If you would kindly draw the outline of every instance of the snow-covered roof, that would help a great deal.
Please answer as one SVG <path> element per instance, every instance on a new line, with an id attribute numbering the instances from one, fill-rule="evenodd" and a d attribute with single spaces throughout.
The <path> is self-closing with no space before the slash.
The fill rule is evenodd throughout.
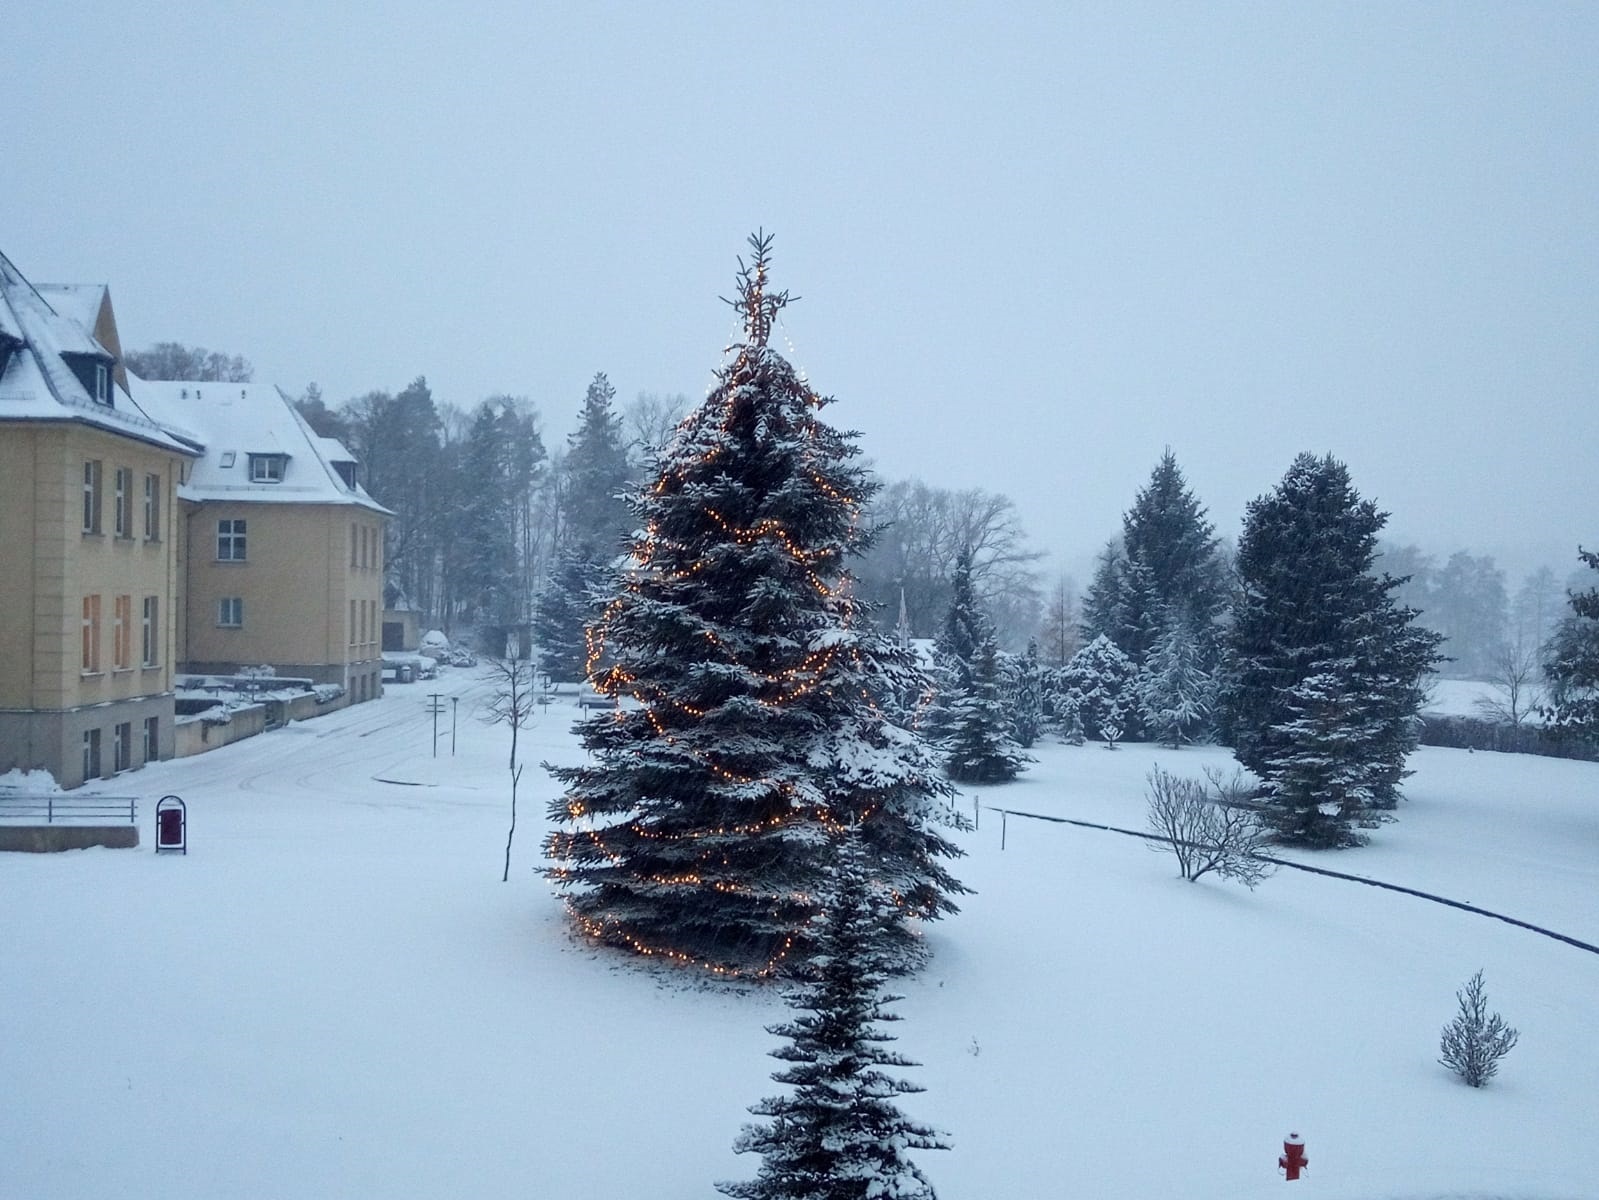
<path id="1" fill-rule="evenodd" d="M 166 431 L 115 381 L 115 354 L 96 340 L 91 331 L 106 293 L 105 285 L 32 285 L 4 255 L 0 253 L 0 356 L 4 367 L 0 377 L 0 420 L 75 421 L 173 450 L 192 453 L 191 449 Z M 107 402 L 97 402 L 63 355 L 89 357 L 107 367 Z"/>
<path id="2" fill-rule="evenodd" d="M 147 381 L 129 377 L 133 393 L 166 428 L 203 450 L 179 496 L 193 501 L 224 500 L 271 503 L 345 504 L 387 513 L 358 483 L 348 484 L 333 464 L 356 461 L 338 441 L 318 436 L 279 388 L 262 384 L 204 381 Z M 252 463 L 264 459 L 277 459 L 257 472 Z"/>

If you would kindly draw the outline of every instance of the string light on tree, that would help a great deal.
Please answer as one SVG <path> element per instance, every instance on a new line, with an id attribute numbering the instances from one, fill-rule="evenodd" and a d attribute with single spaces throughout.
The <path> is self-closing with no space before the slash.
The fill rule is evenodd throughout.
<path id="1" fill-rule="evenodd" d="M 948 913 L 961 888 L 941 863 L 958 852 L 935 828 L 949 790 L 915 733 L 891 727 L 878 696 L 927 691 L 912 657 L 876 633 L 851 591 L 846 563 L 865 546 L 860 514 L 873 489 L 851 439 L 820 420 L 827 403 L 767 341 L 789 295 L 770 286 L 770 237 L 757 233 L 731 303 L 743 328 L 705 402 L 681 422 L 652 479 L 633 499 L 636 534 L 609 601 L 585 639 L 590 682 L 619 705 L 582 725 L 588 765 L 553 769 L 566 794 L 551 804 L 550 878 L 561 888 L 577 928 L 596 941 L 730 976 L 769 976 L 809 946 L 829 839 L 853 827 L 876 857 L 899 920 L 889 938 L 908 962 L 918 951 L 914 920 Z"/>

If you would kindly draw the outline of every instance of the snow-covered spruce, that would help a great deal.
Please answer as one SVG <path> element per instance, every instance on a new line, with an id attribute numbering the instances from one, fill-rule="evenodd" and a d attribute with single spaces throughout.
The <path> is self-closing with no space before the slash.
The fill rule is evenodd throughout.
<path id="1" fill-rule="evenodd" d="M 1274 491 L 1249 503 L 1236 560 L 1243 591 L 1230 632 L 1231 661 L 1224 706 L 1239 762 L 1261 778 L 1271 803 L 1266 815 L 1284 841 L 1313 846 L 1344 846 L 1361 840 L 1354 826 L 1382 820 L 1397 803 L 1406 757 L 1415 747 L 1424 680 L 1439 660 L 1437 634 L 1414 625 L 1415 611 L 1395 603 L 1396 579 L 1372 573 L 1377 536 L 1387 517 L 1352 487 L 1347 468 L 1335 458 L 1301 454 Z"/>
<path id="2" fill-rule="evenodd" d="M 611 664 L 594 678 L 598 686 L 631 702 L 580 727 L 590 763 L 553 770 L 566 792 L 551 804 L 550 869 L 582 931 L 604 942 L 730 974 L 761 975 L 781 971 L 806 955 L 832 835 L 856 824 L 873 864 L 875 883 L 899 903 L 891 937 L 901 967 L 920 956 L 912 921 L 955 911 L 950 896 L 964 890 L 940 863 L 960 852 L 935 829 L 951 793 L 920 736 L 891 722 L 876 697 L 922 693 L 927 686 L 911 654 L 882 637 L 852 595 L 844 563 L 866 544 L 858 514 L 872 487 L 852 439 L 819 419 L 824 401 L 766 341 L 772 321 L 787 296 L 766 291 L 769 239 L 756 238 L 754 261 L 742 270 L 736 307 L 745 320 L 745 340 L 733 348 L 712 392 L 659 459 L 659 476 L 634 499 L 637 533 L 619 590 L 592 633 Z"/>
<path id="3" fill-rule="evenodd" d="M 619 418 L 613 413 L 614 388 L 602 372 L 589 385 L 577 431 L 569 438 L 559 491 L 561 541 L 550 577 L 538 595 L 533 629 L 542 653 L 541 668 L 555 680 L 574 681 L 584 677 L 588 664 L 585 630 L 603 609 L 603 594 L 630 518 L 622 496 L 629 476 L 629 465 Z"/>
<path id="4" fill-rule="evenodd" d="M 880 930 L 895 917 L 871 882 L 872 863 L 853 837 L 837 838 L 837 865 L 806 982 L 786 1000 L 800 1015 L 767 1031 L 787 1041 L 771 1055 L 791 1065 L 773 1074 L 774 1081 L 792 1087 L 792 1093 L 762 1100 L 749 1110 L 771 1123 L 746 1126 L 733 1147 L 740 1153 L 759 1153 L 763 1162 L 754 1180 L 717 1183 L 718 1191 L 741 1200 L 933 1200 L 935 1192 L 907 1151 L 950 1148 L 945 1135 L 908 1119 L 894 1103 L 894 1097 L 924 1089 L 881 1070 L 917 1065 L 882 1047 L 893 1039 L 880 1025 L 900 1019 L 886 1007 L 900 998 L 882 991 L 891 963 L 885 958 Z"/>
<path id="5" fill-rule="evenodd" d="M 1553 728 L 1564 734 L 1599 743 L 1599 588 L 1589 588 L 1569 595 L 1571 611 L 1559 624 L 1545 651 L 1544 674 L 1550 685 L 1550 702 L 1544 712 Z M 1599 571 L 1599 552 L 1579 551 L 1580 557 L 1591 570 Z"/>
<path id="6" fill-rule="evenodd" d="M 1005 702 L 1004 685 L 994 629 L 978 605 L 972 585 L 972 551 L 966 546 L 959 554 L 951 584 L 952 600 L 935 644 L 935 673 L 938 692 L 930 723 L 948 776 L 960 782 L 989 784 L 1013 780 L 1032 759 L 1024 753 L 1012 735 L 1013 720 Z"/>
<path id="7" fill-rule="evenodd" d="M 1076 652 L 1066 666 L 1056 673 L 1056 710 L 1063 714 L 1062 733 L 1070 741 L 1073 726 L 1079 734 L 1112 743 L 1123 735 L 1128 716 L 1138 698 L 1138 671 L 1128 657 L 1105 635 L 1100 635 Z"/>

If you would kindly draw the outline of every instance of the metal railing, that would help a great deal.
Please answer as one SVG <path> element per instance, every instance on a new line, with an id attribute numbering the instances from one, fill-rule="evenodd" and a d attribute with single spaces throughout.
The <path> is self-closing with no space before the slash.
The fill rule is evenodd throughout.
<path id="1" fill-rule="evenodd" d="M 21 793 L 0 791 L 0 821 L 33 824 L 50 824 L 76 822 L 104 823 L 111 821 L 137 823 L 137 798 L 129 796 L 46 794 Z"/>

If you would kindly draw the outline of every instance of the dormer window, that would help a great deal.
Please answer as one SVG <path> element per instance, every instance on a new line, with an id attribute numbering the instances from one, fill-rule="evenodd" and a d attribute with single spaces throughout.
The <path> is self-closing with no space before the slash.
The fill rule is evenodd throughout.
<path id="1" fill-rule="evenodd" d="M 236 451 L 222 451 L 220 462 L 220 468 L 231 468 L 235 465 L 236 457 Z"/>
<path id="2" fill-rule="evenodd" d="M 71 352 L 62 354 L 63 361 L 69 367 L 87 395 L 96 404 L 107 407 L 113 406 L 112 379 L 113 361 L 107 358 L 92 354 Z"/>
<path id="3" fill-rule="evenodd" d="M 347 488 L 353 491 L 357 485 L 357 478 L 356 463 L 349 461 L 336 461 L 331 464 L 339 477 Z"/>
<path id="4" fill-rule="evenodd" d="M 250 454 L 251 481 L 257 483 L 277 483 L 283 480 L 287 455 L 282 454 Z"/>

